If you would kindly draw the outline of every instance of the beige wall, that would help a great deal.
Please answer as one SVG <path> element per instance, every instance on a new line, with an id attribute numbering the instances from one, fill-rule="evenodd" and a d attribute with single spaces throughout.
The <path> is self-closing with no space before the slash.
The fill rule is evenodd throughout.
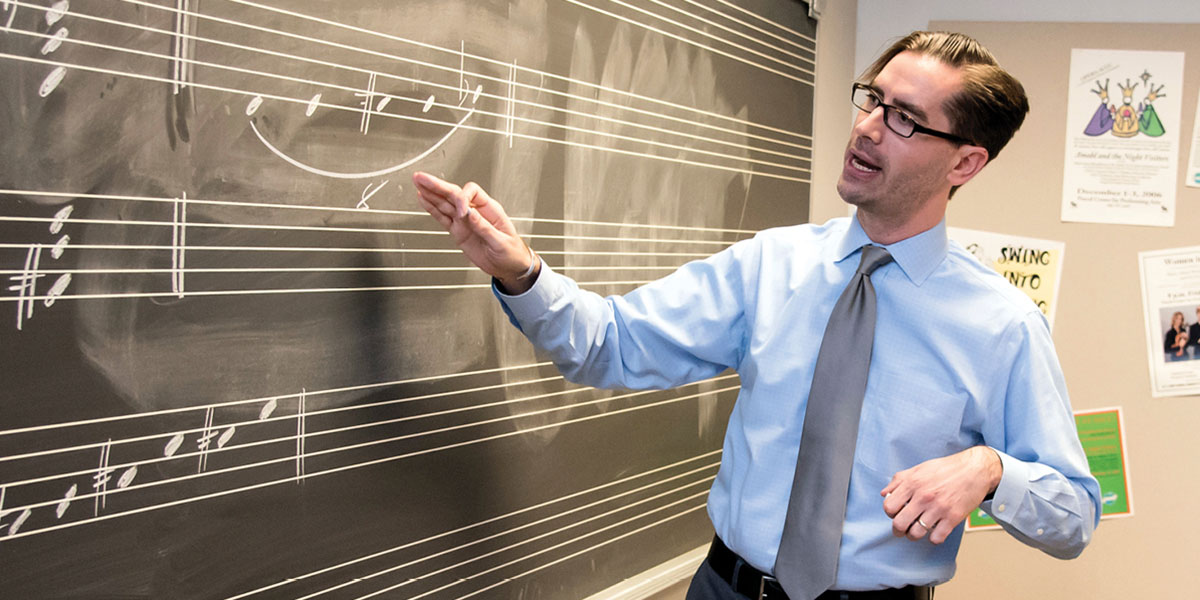
<path id="1" fill-rule="evenodd" d="M 948 218 L 950 225 L 1063 241 L 1067 245 L 1054 336 L 1075 409 L 1121 406 L 1124 413 L 1135 516 L 1103 520 L 1090 547 L 1076 560 L 1064 562 L 1048 557 L 997 531 L 967 533 L 960 555 L 958 576 L 939 591 L 938 599 L 1085 598 L 1092 600 L 1135 598 L 1190 598 L 1200 594 L 1200 523 L 1194 500 L 1200 497 L 1200 455 L 1193 446 L 1200 417 L 1200 397 L 1151 398 L 1137 255 L 1139 251 L 1200 245 L 1200 189 L 1178 185 L 1176 226 L 1169 228 L 1067 223 L 1060 221 L 1068 71 L 1071 48 L 1099 48 L 1186 51 L 1184 89 L 1173 91 L 1182 98 L 1182 122 L 1173 125 L 1171 135 L 1180 135 L 1181 148 L 1179 182 L 1183 180 L 1196 105 L 1200 56 L 1200 25 L 1126 25 L 1039 23 L 932 22 L 931 28 L 961 31 L 979 39 L 1024 83 L 1031 100 L 1032 112 L 1011 145 L 952 201 Z"/>
<path id="2" fill-rule="evenodd" d="M 818 27 L 818 55 L 816 71 L 816 98 L 814 120 L 814 170 L 810 204 L 810 222 L 821 223 L 833 217 L 847 215 L 846 206 L 836 194 L 835 187 L 841 168 L 843 154 L 855 111 L 849 101 L 851 84 L 854 79 L 856 15 L 856 0 L 828 2 Z"/>

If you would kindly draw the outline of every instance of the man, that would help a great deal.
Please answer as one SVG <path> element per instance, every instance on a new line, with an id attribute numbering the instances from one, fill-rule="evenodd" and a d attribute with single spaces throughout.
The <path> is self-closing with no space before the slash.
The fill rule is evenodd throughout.
<path id="1" fill-rule="evenodd" d="M 571 379 L 597 386 L 638 388 L 674 386 L 735 368 L 743 384 L 727 428 L 721 466 L 707 506 L 717 535 L 708 558 L 694 578 L 687 598 L 785 597 L 783 593 L 825 598 L 928 598 L 932 586 L 950 579 L 966 516 L 980 505 L 1017 539 L 1062 559 L 1079 555 L 1100 518 L 1099 490 L 1080 447 L 1062 376 L 1044 318 L 1032 302 L 946 237 L 944 217 L 949 197 L 997 155 L 1023 121 L 1028 108 L 1023 89 L 978 42 L 957 34 L 914 32 L 884 53 L 854 87 L 852 100 L 859 108 L 836 189 L 857 214 L 825 223 L 768 230 L 621 297 L 599 298 L 545 266 L 517 235 L 499 204 L 473 183 L 461 188 L 421 173 L 414 176 L 422 205 L 446 228 L 471 261 L 495 278 L 497 293 L 514 323 Z M 802 548 L 800 560 L 780 556 L 792 507 L 793 482 L 806 475 L 797 466 L 810 437 L 802 435 L 807 409 L 820 402 L 813 382 L 823 335 L 841 294 L 871 245 L 884 247 L 891 260 L 864 274 L 877 294 L 877 317 L 862 403 L 839 540 L 830 551 Z M 794 582 L 809 561 L 834 565 L 815 593 Z"/>

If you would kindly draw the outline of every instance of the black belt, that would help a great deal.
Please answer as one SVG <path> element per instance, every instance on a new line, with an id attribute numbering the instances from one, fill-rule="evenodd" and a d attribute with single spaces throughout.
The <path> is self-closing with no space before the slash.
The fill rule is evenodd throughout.
<path id="1" fill-rule="evenodd" d="M 708 564 L 722 579 L 731 584 L 737 593 L 755 600 L 788 600 L 787 595 L 775 578 L 756 569 L 727 547 L 715 535 L 707 557 Z M 818 596 L 817 600 L 933 600 L 933 588 L 928 586 L 905 586 L 907 587 L 868 591 L 845 591 L 829 590 Z"/>

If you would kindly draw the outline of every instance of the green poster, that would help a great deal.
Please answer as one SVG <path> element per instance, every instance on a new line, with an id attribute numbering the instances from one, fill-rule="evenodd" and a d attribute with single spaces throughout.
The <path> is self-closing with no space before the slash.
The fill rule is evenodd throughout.
<path id="1" fill-rule="evenodd" d="M 1092 473 L 1101 486 L 1102 516 L 1126 515 L 1132 513 L 1125 464 L 1125 450 L 1123 445 L 1120 408 L 1076 412 L 1075 417 L 1078 433 Z M 976 509 L 968 516 L 967 529 L 998 527 L 997 522 L 980 509 Z"/>

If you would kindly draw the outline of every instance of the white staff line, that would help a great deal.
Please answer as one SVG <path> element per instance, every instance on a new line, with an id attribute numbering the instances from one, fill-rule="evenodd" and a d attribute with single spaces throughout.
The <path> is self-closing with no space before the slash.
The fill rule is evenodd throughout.
<path id="1" fill-rule="evenodd" d="M 270 273 L 319 273 L 390 272 L 400 273 L 431 272 L 466 272 L 473 273 L 480 270 L 472 265 L 462 267 L 331 267 L 327 268 L 313 267 L 257 267 L 235 268 L 186 268 L 186 274 L 247 274 Z M 166 268 L 89 268 L 85 269 L 40 269 L 39 273 L 48 276 L 65 274 L 84 275 L 93 275 L 100 274 L 159 275 L 173 273 L 176 269 Z M 672 271 L 677 269 L 683 264 L 653 265 L 624 265 L 618 264 L 593 266 L 547 265 L 556 271 Z M 18 270 L 0 270 L 0 275 L 16 275 L 22 272 Z"/>
<path id="2" fill-rule="evenodd" d="M 274 395 L 194 407 L 186 407 L 69 422 L 65 422 L 0 431 L 0 436 L 30 433 L 72 427 L 111 423 L 118 421 L 132 421 L 137 419 L 178 415 L 182 413 L 207 410 L 209 408 L 219 409 L 230 408 L 290 398 L 298 398 L 299 393 Z M 529 369 L 537 369 L 553 366 L 551 361 L 542 362 L 456 373 L 452 373 L 334 388 L 307 392 L 307 396 L 330 395 L 371 390 L 394 386 L 410 385 L 485 375 L 490 375 Z"/>
<path id="3" fill-rule="evenodd" d="M 275 224 L 253 224 L 210 222 L 187 223 L 188 229 L 230 229 L 315 232 L 324 233 L 359 233 L 401 235 L 426 235 L 440 237 L 449 235 L 445 230 L 419 229 L 397 229 L 366 227 L 311 226 Z M 735 241 L 603 236 L 572 236 L 553 234 L 540 234 L 528 233 L 521 236 L 527 239 L 566 240 L 578 242 L 654 243 L 658 244 L 709 245 L 724 247 L 732 245 Z M 75 224 L 125 226 L 176 227 L 175 221 L 72 218 L 71 222 Z M 0 222 L 33 223 L 53 223 L 57 220 L 52 217 L 34 217 L 0 216 Z"/>
<path id="4" fill-rule="evenodd" d="M 512 135 L 528 140 L 569 146 L 629 156 L 745 174 L 755 174 L 776 179 L 810 184 L 810 179 L 766 172 L 756 171 L 722 165 L 603 146 L 521 133 Z M 21 61 L 71 68 L 110 75 L 124 76 L 170 84 L 169 78 L 138 73 L 115 71 L 110 69 L 14 55 L 0 52 L 0 58 L 7 58 Z M 207 89 L 240 95 L 248 95 L 286 102 L 308 105 L 311 100 L 294 98 L 265 93 L 254 94 L 248 91 L 195 82 L 192 87 Z M 446 123 L 412 116 L 389 113 L 377 113 L 388 117 L 417 122 L 432 122 L 439 125 L 446 125 Z M 500 131 L 483 127 L 463 125 L 464 129 L 499 135 L 503 135 Z M 806 173 L 812 173 L 810 169 L 781 165 L 780 168 Z M 332 108 L 358 112 L 363 110 L 321 103 Z M 739 157 L 735 160 L 747 162 Z"/>
<path id="5" fill-rule="evenodd" d="M 344 465 L 306 474 L 306 479 L 395 461 L 496 440 L 618 415 L 638 410 L 657 407 L 692 399 L 703 395 L 720 393 L 738 388 L 734 387 L 709 391 L 582 417 L 484 437 L 414 451 L 349 465 Z M 38 533 L 43 533 L 186 504 L 298 481 L 295 476 L 282 479 L 259 483 L 167 502 L 156 505 L 107 514 L 84 520 L 24 531 L 14 535 L 8 535 L 0 540 L 24 537 Z M 399 440 L 380 440 L 336 449 L 337 452 Z M 279 459 L 261 462 L 257 466 L 295 460 L 289 456 Z M 122 492 L 147 486 L 130 486 L 117 491 Z M 243 469 L 237 468 L 209 472 L 213 474 Z M 185 476 L 170 481 L 174 482 L 193 478 L 196 476 Z M 322 451 L 309 454 L 313 456 L 329 453 L 333 451 Z M 531 416 L 544 410 L 512 417 Z M 433 431 L 422 435 L 429 435 L 440 432 Z"/>
<path id="6" fill-rule="evenodd" d="M 633 19 L 621 16 L 609 11 L 583 3 L 579 0 L 565 0 L 570 3 L 647 30 L 711 52 L 718 55 L 752 66 L 796 82 L 815 87 L 813 81 L 777 69 L 753 62 L 730 53 L 665 31 Z M 816 76 L 812 71 L 791 65 L 786 62 L 763 54 L 731 42 L 724 42 L 728 44 L 754 54 L 759 55 L 810 76 Z M 660 17 L 659 18 L 685 29 L 695 29 Z M 633 9 L 644 12 L 642 9 Z"/>
<path id="7" fill-rule="evenodd" d="M 739 6 L 727 0 L 714 0 L 717 2 L 758 19 L 773 26 L 810 42 L 815 45 L 817 41 L 815 38 L 786 26 L 775 22 L 749 10 Z M 693 0 L 685 0 L 690 2 Z"/>
<path id="8" fill-rule="evenodd" d="M 204 461 L 209 454 L 219 451 L 229 451 L 265 445 L 294 442 L 300 455 L 308 438 L 323 435 L 340 434 L 380 426 L 484 408 L 490 408 L 586 391 L 591 388 L 582 388 L 493 403 L 484 406 L 459 408 L 377 422 L 364 423 L 335 429 L 308 432 L 305 423 L 308 416 L 304 408 L 305 399 L 302 394 L 298 400 L 299 413 L 277 419 L 281 421 L 297 420 L 297 430 L 295 435 L 259 441 L 234 447 L 228 446 L 216 450 L 191 452 L 174 456 L 122 464 L 111 469 L 115 471 L 139 465 L 198 458 Z M 324 449 L 304 456 L 317 456 L 419 438 L 454 431 L 473 428 L 576 408 L 638 398 L 668 391 L 676 390 L 645 390 L 574 403 L 512 415 L 459 424 L 432 430 L 420 431 L 382 439 Z M 113 492 L 78 495 L 75 501 L 110 494 L 144 490 L 207 477 L 226 474 L 296 460 L 295 454 L 283 457 L 207 471 L 125 487 Z M 64 474 L 19 482 L 5 483 L 6 488 L 94 473 L 96 469 L 88 469 L 72 474 Z M 37 509 L 57 504 L 61 500 L 55 499 L 21 506 L 22 509 Z M 711 391 L 702 391 L 686 397 L 695 397 L 735 390 L 738 385 Z M 107 453 L 112 444 L 102 443 L 95 445 Z M 206 412 L 207 419 L 215 409 L 210 407 Z M 301 468 L 296 475 L 303 478 L 304 472 Z M 718 380 L 726 380 L 735 376 L 725 376 Z M 191 432 L 210 430 L 206 427 Z"/>
<path id="9" fill-rule="evenodd" d="M 761 38 L 752 36 L 716 21 L 689 13 L 678 7 L 670 5 L 660 0 L 647 0 L 653 4 L 670 10 L 727 32 L 733 35 L 761 45 L 769 49 L 791 57 L 795 59 L 811 65 L 815 68 L 815 59 L 764 42 Z M 784 41 L 797 48 L 809 54 L 815 54 L 814 50 L 801 44 L 789 41 L 773 35 L 745 22 L 706 6 L 691 2 L 690 3 L 705 9 L 730 21 Z M 711 36 L 718 41 L 724 41 L 718 36 Z"/>
<path id="10" fill-rule="evenodd" d="M 619 479 L 514 511 L 441 533 L 353 559 L 345 562 L 300 575 L 288 577 L 286 580 L 228 598 L 225 600 L 240 600 L 247 597 L 281 587 L 316 576 L 322 575 L 363 562 L 376 559 L 390 554 L 473 529 L 557 504 L 607 488 L 617 486 L 721 453 L 720 449 Z M 719 462 L 702 466 L 682 474 L 640 487 L 633 491 L 640 491 L 651 486 L 692 474 L 719 464 Z M 508 534 L 552 518 L 553 516 L 507 530 L 496 535 Z M 561 513 L 567 514 L 593 505 L 589 504 Z M 606 500 L 614 499 L 631 492 L 607 496 Z M 466 545 L 475 545 L 478 541 Z M 479 540 L 487 540 L 494 536 Z"/>
<path id="11" fill-rule="evenodd" d="M 225 207 L 258 208 L 286 210 L 301 210 L 327 212 L 335 212 L 428 218 L 428 212 L 384 209 L 362 209 L 313 205 L 295 205 L 271 203 L 198 199 L 190 198 L 188 204 L 200 204 Z M 612 222 L 510 216 L 511 220 L 518 222 L 539 223 L 569 226 L 585 226 L 616 227 L 736 235 L 751 235 L 759 233 L 755 230 L 732 229 Z M 62 198 L 74 200 L 82 199 L 97 200 L 113 200 L 158 203 L 174 202 L 174 198 L 142 196 L 45 191 L 37 190 L 0 189 L 0 194 Z"/>
<path id="12" fill-rule="evenodd" d="M 815 48 L 816 40 L 808 36 L 795 32 L 791 32 L 802 38 L 808 45 L 788 39 L 775 33 L 746 21 L 744 21 L 693 0 L 682 0 L 688 4 L 698 7 L 762 34 L 773 38 L 806 52 L 814 55 L 814 59 L 807 59 L 814 64 L 816 52 Z M 767 20 L 759 15 L 755 15 L 760 19 L 786 31 L 790 31 L 785 28 Z M 657 4 L 662 4 L 661 0 L 649 0 Z"/>
<path id="13" fill-rule="evenodd" d="M 386 286 L 364 287 L 311 288 L 279 288 L 257 289 L 209 290 L 189 292 L 189 296 L 198 297 L 299 294 L 369 292 L 433 291 L 468 290 L 491 290 L 491 283 L 478 284 Z M 178 297 L 175 292 L 131 292 L 125 293 L 61 295 L 47 295 L 31 296 L 24 299 L 29 302 L 42 301 L 116 299 L 161 298 Z M 576 281 L 578 285 L 583 287 L 626 286 L 638 286 L 647 284 L 654 280 L 614 280 L 610 281 Z M 12 298 L 0 298 L 0 302 L 13 302 L 18 300 Z"/>
<path id="14" fill-rule="evenodd" d="M 565 381 L 562 375 L 547 377 L 385 400 L 365 404 L 321 409 L 306 415 L 324 416 L 361 410 L 401 405 L 421 401 L 514 388 L 526 385 Z M 383 425 L 395 424 L 419 419 L 547 399 L 595 390 L 589 387 L 578 387 L 519 398 L 441 410 L 383 420 L 378 420 L 312 433 L 313 436 L 348 432 Z M 0 457 L 0 463 L 72 452 L 86 451 L 113 445 L 131 444 L 160 439 L 172 434 L 192 434 L 208 431 L 211 427 L 175 429 L 165 432 L 114 441 L 101 442 Z M 222 429 L 232 426 L 242 428 L 265 423 L 287 422 L 293 419 L 292 414 L 221 424 Z M 210 450 L 212 453 L 237 450 L 249 447 L 291 441 L 290 436 Z M 198 456 L 199 452 L 170 455 L 172 456 L 123 464 L 120 468 L 189 457 Z M 676 391 L 707 383 L 716 384 L 739 376 L 735 374 L 729 374 L 671 388 Z M 51 477 L 10 482 L 5 485 L 25 485 L 42 481 L 90 473 L 91 469 L 72 473 L 61 474 Z M 665 390 L 645 390 L 612 397 L 608 399 L 624 399 L 661 392 Z M 208 414 L 227 407 L 225 404 L 187 409 Z M 305 391 L 298 395 L 274 397 L 270 400 L 296 398 L 299 403 L 308 395 Z M 320 396 L 326 392 L 315 392 Z"/>
<path id="15" fill-rule="evenodd" d="M 297 598 L 295 600 L 307 600 L 397 571 L 489 541 L 512 535 L 521 530 L 553 521 L 588 508 L 598 507 L 615 501 L 620 498 L 663 485 L 717 466 L 718 462 L 678 475 L 623 492 L 522 525 L 396 565 L 391 566 Z M 557 529 L 520 540 L 505 547 L 474 556 L 465 561 L 408 579 L 406 583 L 393 587 L 389 590 L 422 580 L 470 563 L 579 527 L 589 523 L 680 492 L 696 485 L 710 486 L 716 475 L 711 476 L 685 484 L 578 521 L 574 521 Z"/>
<path id="16" fill-rule="evenodd" d="M 509 108 L 505 113 L 477 110 L 478 114 L 496 117 L 508 121 L 513 119 L 525 123 L 602 137 L 607 137 L 674 150 L 697 153 L 725 159 L 738 160 L 775 167 L 806 171 L 801 168 L 739 156 L 636 137 L 535 119 L 515 116 Z M 190 59 L 177 59 L 167 55 L 84 40 L 76 37 L 65 40 L 70 43 L 164 60 L 184 60 L 190 65 L 197 65 L 261 77 L 346 91 L 359 96 L 373 94 L 370 90 L 239 67 Z M 753 153 L 769 154 L 785 158 L 810 162 L 812 158 L 764 148 L 757 148 L 746 144 L 648 125 L 525 101 L 516 101 L 537 108 L 628 126 L 730 147 Z M 364 120 L 368 115 L 442 125 L 450 125 L 441 121 L 383 112 L 381 110 L 319 102 L 310 100 L 306 104 L 309 108 L 319 106 L 363 114 Z M 254 48 L 217 40 L 196 37 L 200 41 L 325 65 L 375 76 L 380 74 L 369 70 Z M 771 143 L 790 146 L 811 153 L 811 145 L 795 144 L 742 132 L 741 137 L 751 137 Z M 388 78 L 440 88 L 455 89 L 450 86 L 429 81 L 401 76 L 383 74 Z M 94 16 L 93 20 L 159 33 L 166 35 L 170 32 L 140 25 L 132 25 Z M 510 123 L 503 130 L 474 127 L 466 128 L 500 134 L 511 140 L 514 135 Z M 480 96 L 512 103 L 510 98 L 481 92 Z M 431 105 L 452 109 L 460 109 L 461 105 L 435 102 Z M 51 38 L 48 34 L 20 31 L 24 35 L 40 38 Z M 424 100 L 386 95 L 407 102 L 424 104 Z M 254 94 L 248 90 L 236 90 L 247 95 Z M 692 126 L 702 125 L 694 122 L 682 121 Z M 79 15 L 86 19 L 90 15 Z M 393 171 L 404 167 L 393 167 Z"/>
<path id="17" fill-rule="evenodd" d="M 687 497 L 590 532 L 482 571 L 474 573 L 466 577 L 461 577 L 450 583 L 416 596 L 413 596 L 407 600 L 416 600 L 461 584 L 487 574 L 577 542 L 582 539 L 622 526 L 664 510 L 707 495 L 708 490 Z M 512 580 L 590 551 L 599 546 L 611 543 L 650 527 L 655 526 L 671 519 L 668 518 L 605 541 L 591 548 L 571 554 L 516 576 L 507 578 L 491 585 L 459 597 L 458 600 L 464 599 L 505 584 Z M 402 583 L 361 596 L 356 600 L 365 600 L 427 577 L 422 575 Z M 670 518 L 685 514 L 704 506 L 703 504 L 698 507 L 693 507 Z"/>
<path id="18" fill-rule="evenodd" d="M 591 523 L 679 493 L 699 485 L 709 486 L 716 475 L 689 483 L 656 494 L 559 527 L 554 529 L 469 558 L 445 567 L 408 578 L 402 583 L 383 588 L 360 598 L 369 598 L 385 592 L 389 592 L 411 584 L 430 579 L 438 575 L 520 547 Z M 707 489 L 686 498 L 652 509 L 621 522 L 579 535 L 570 540 L 475 574 L 471 577 L 478 576 L 553 550 L 573 542 L 686 501 L 707 493 Z M 414 560 L 379 571 L 298 598 L 295 600 L 310 600 L 324 594 L 369 580 L 437 557 L 455 552 L 461 548 L 451 548 L 433 555 Z M 465 579 L 461 579 L 456 582 L 429 592 L 426 595 L 461 583 Z"/>
<path id="19" fill-rule="evenodd" d="M 540 80 L 547 78 L 562 80 L 579 85 L 695 113 L 702 115 L 791 137 L 808 140 L 810 145 L 806 146 L 714 125 L 704 124 L 688 119 L 600 100 L 595 98 L 517 82 L 517 86 L 562 97 L 685 124 L 811 150 L 811 136 L 731 116 L 668 102 L 590 83 L 557 76 L 533 69 L 519 67 L 515 69 L 536 75 Z M 450 67 L 302 35 L 209 15 L 191 13 L 194 17 L 359 53 L 461 75 L 459 67 Z M 394 40 L 459 56 L 460 64 L 467 56 L 482 62 L 510 67 L 510 64 L 463 52 L 420 43 L 409 39 L 381 34 L 276 9 L 269 10 L 377 35 Z M 211 43 L 318 64 L 367 73 L 367 70 L 334 63 L 211 39 L 196 38 Z M 637 124 L 531 102 L 519 101 L 530 106 L 604 120 L 610 120 L 635 126 Z M 387 75 L 394 79 L 429 85 L 460 92 L 458 87 L 394 75 Z M 137 25 L 127 24 L 89 15 L 83 17 L 156 32 L 163 30 Z M 504 84 L 505 79 L 480 73 L 471 73 L 474 78 Z M 169 12 L 169 8 L 132 0 L 124 1 Z"/>
<path id="20" fill-rule="evenodd" d="M 513 388 L 520 386 L 564 380 L 562 376 L 550 377 L 461 389 L 418 396 L 392 399 L 364 404 L 309 411 L 306 416 L 324 416 L 361 410 L 400 405 L 420 401 Z M 408 416 L 382 421 L 375 420 L 341 428 L 317 431 L 312 436 L 347 432 L 380 425 L 391 424 L 454 413 L 559 396 L 564 396 L 593 388 L 574 388 L 556 392 L 480 405 L 474 405 Z M 0 462 L 6 462 L 51 456 L 64 453 L 88 451 L 105 446 L 106 442 L 100 442 L 0 457 Z M 171 435 L 190 435 L 207 431 L 204 427 L 187 429 L 173 429 L 169 431 L 118 440 L 113 444 L 122 445 L 158 440 Z M 282 415 L 259 419 L 221 424 L 222 428 L 233 426 L 244 429 L 261 424 L 288 422 L 294 419 L 295 415 Z M 246 448 L 291 441 L 294 437 L 283 437 L 266 440 L 260 440 L 216 449 L 211 452 L 231 452 Z M 11 482 L 5 485 L 25 485 L 90 473 L 91 469 Z M 198 456 L 199 452 L 178 454 L 124 464 L 121 468 L 137 465 L 158 463 Z M 198 411 L 215 412 L 217 405 L 193 409 Z M 296 397 L 298 404 L 306 395 L 302 394 Z"/>
<path id="21" fill-rule="evenodd" d="M 739 124 L 757 127 L 786 135 L 802 137 L 811 140 L 811 136 L 801 134 L 718 113 L 700 110 L 696 108 L 593 83 L 525 67 L 519 65 L 518 69 L 536 76 L 540 79 L 544 78 L 561 81 L 668 107 L 695 113 Z M 244 0 L 227 0 L 234 3 L 255 7 L 267 11 L 283 14 L 332 26 L 392 41 L 404 43 L 431 50 L 461 57 L 463 53 L 441 47 L 345 24 Z M 469 58 L 499 67 L 509 66 L 506 62 L 468 53 Z M 500 78 L 489 78 L 494 81 L 500 82 Z M 164 9 L 148 3 L 147 6 Z M 691 122 L 686 119 L 681 119 L 682 122 Z M 662 116 L 652 112 L 647 114 Z M 124 0 L 131 3 L 137 0 Z M 279 35 L 288 35 L 282 31 Z"/>
<path id="22" fill-rule="evenodd" d="M 705 509 L 707 502 L 684 510 L 671 516 L 638 528 L 624 534 L 608 539 L 590 547 L 520 574 L 459 598 L 462 600 L 507 583 L 515 579 L 526 576 L 549 567 L 593 551 L 598 548 L 611 544 L 631 536 L 653 528 L 698 510 Z"/>
<path id="23" fill-rule="evenodd" d="M 795 65 L 786 61 L 713 34 L 671 19 L 665 16 L 646 9 L 637 7 L 621 0 L 607 0 L 607 1 L 694 33 L 745 51 L 761 58 L 815 77 L 815 72 L 811 69 Z M 815 62 L 811 59 L 797 55 L 787 50 L 773 46 L 762 40 L 741 33 L 713 21 L 695 15 L 689 14 L 680 9 L 657 1 L 651 0 L 655 4 L 665 7 L 712 26 L 716 27 L 780 53 L 810 64 L 815 68 Z M 577 4 L 581 4 L 576 0 L 567 0 Z M 648 29 L 655 30 L 647 25 L 642 25 Z M 707 48 L 697 43 L 701 48 Z"/>
<path id="24" fill-rule="evenodd" d="M 191 252 L 243 252 L 292 253 L 296 252 L 331 253 L 406 254 L 443 254 L 458 255 L 462 251 L 456 248 L 331 247 L 307 246 L 220 246 L 194 245 L 187 248 Z M 637 251 L 538 250 L 539 255 L 561 255 L 577 257 L 590 256 L 616 256 L 706 258 L 712 253 L 692 252 Z M 73 251 L 84 250 L 135 251 L 172 251 L 172 245 L 134 244 L 72 244 L 68 248 Z M 0 243 L 0 249 L 28 249 L 30 244 Z"/>

